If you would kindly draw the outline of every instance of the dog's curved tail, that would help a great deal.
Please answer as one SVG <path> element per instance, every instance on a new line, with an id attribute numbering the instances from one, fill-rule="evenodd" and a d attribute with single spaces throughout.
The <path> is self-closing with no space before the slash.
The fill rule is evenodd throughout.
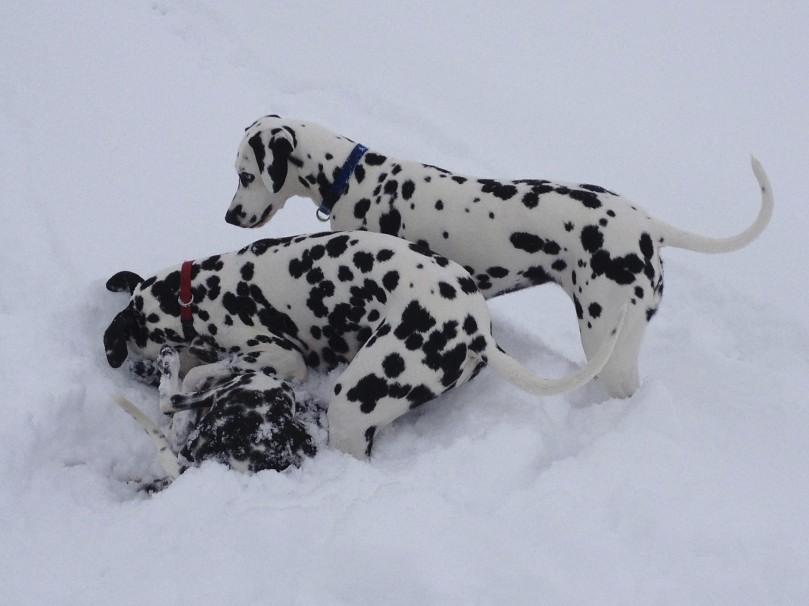
<path id="1" fill-rule="evenodd" d="M 573 374 L 557 379 L 547 379 L 538 377 L 512 357 L 501 350 L 492 339 L 493 346 L 487 349 L 488 365 L 506 380 L 526 392 L 541 396 L 555 395 L 574 390 L 584 385 L 593 379 L 606 365 L 614 349 L 624 324 L 628 304 L 624 304 L 620 310 L 620 317 L 615 327 L 607 336 L 601 344 L 596 353 L 585 365 Z"/>
<path id="2" fill-rule="evenodd" d="M 171 480 L 176 479 L 180 475 L 182 468 L 177 457 L 171 448 L 169 443 L 162 431 L 136 406 L 129 400 L 119 393 L 114 396 L 115 403 L 129 414 L 133 418 L 137 421 L 150 437 L 157 448 L 159 460 L 163 468 Z"/>
<path id="3" fill-rule="evenodd" d="M 749 244 L 761 234 L 767 226 L 773 213 L 774 201 L 770 182 L 762 165 L 755 157 L 751 156 L 752 169 L 761 190 L 761 205 L 758 215 L 751 225 L 743 231 L 733 236 L 721 238 L 715 238 L 687 232 L 661 222 L 659 235 L 662 239 L 662 245 L 711 254 L 730 252 L 743 248 Z"/>

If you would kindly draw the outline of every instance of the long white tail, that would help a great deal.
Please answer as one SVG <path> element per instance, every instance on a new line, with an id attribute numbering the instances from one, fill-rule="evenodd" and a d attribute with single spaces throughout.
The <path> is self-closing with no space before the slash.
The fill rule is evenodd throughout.
<path id="1" fill-rule="evenodd" d="M 113 401 L 138 422 L 150 437 L 157 448 L 159 460 L 163 468 L 172 480 L 178 478 L 182 470 L 178 459 L 172 450 L 167 439 L 160 429 L 136 406 L 121 394 L 116 394 Z"/>
<path id="2" fill-rule="evenodd" d="M 768 225 L 772 215 L 774 203 L 770 182 L 762 165 L 755 157 L 751 156 L 752 169 L 761 189 L 761 205 L 758 215 L 755 220 L 747 229 L 733 236 L 722 238 L 709 237 L 684 231 L 672 226 L 660 222 L 660 235 L 664 238 L 663 245 L 711 254 L 730 252 L 740 249 L 748 245 L 760 235 Z"/>
<path id="3" fill-rule="evenodd" d="M 494 344 L 487 352 L 489 365 L 503 378 L 524 391 L 541 396 L 554 395 L 574 390 L 584 385 L 593 379 L 604 367 L 608 361 L 615 347 L 624 323 L 628 304 L 624 304 L 620 311 L 620 317 L 616 326 L 602 343 L 594 356 L 590 359 L 586 365 L 573 374 L 557 379 L 546 379 L 535 376 L 519 362 L 501 350 Z"/>

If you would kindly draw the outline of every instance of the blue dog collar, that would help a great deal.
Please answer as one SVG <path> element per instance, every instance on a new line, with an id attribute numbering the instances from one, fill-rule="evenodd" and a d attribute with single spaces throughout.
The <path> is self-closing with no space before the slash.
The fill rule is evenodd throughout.
<path id="1" fill-rule="evenodd" d="M 350 178 L 363 155 L 368 151 L 368 148 L 358 143 L 354 148 L 346 161 L 341 168 L 328 194 L 319 208 L 316 213 L 319 220 L 323 222 L 328 221 L 332 210 L 334 206 L 346 190 L 349 178 Z"/>

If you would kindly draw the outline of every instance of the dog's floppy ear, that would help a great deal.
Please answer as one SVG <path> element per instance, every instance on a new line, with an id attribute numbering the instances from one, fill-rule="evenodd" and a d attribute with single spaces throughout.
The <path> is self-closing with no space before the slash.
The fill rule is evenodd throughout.
<path id="1" fill-rule="evenodd" d="M 128 294 L 132 294 L 135 288 L 139 283 L 143 282 L 143 278 L 133 272 L 127 271 L 120 271 L 112 276 L 106 283 L 107 290 L 114 292 L 127 292 Z"/>
<path id="2" fill-rule="evenodd" d="M 287 176 L 290 155 L 293 149 L 292 142 L 287 137 L 288 135 L 282 131 L 283 135 L 273 136 L 270 142 L 269 147 L 272 152 L 273 159 L 267 170 L 272 180 L 274 193 L 278 193 L 283 186 Z"/>
<path id="3" fill-rule="evenodd" d="M 260 173 L 266 172 L 272 182 L 273 193 L 278 193 L 286 181 L 290 156 L 296 144 L 294 131 L 286 127 L 265 129 L 249 138 L 248 142 L 253 152 Z M 265 147 L 263 141 L 262 134 L 269 134 L 269 141 Z M 267 166 L 267 150 L 269 150 L 272 157 Z"/>
<path id="4" fill-rule="evenodd" d="M 128 354 L 127 341 L 134 324 L 131 307 L 127 307 L 114 318 L 105 332 L 103 338 L 107 359 L 111 367 L 116 368 L 120 367 L 126 359 Z"/>

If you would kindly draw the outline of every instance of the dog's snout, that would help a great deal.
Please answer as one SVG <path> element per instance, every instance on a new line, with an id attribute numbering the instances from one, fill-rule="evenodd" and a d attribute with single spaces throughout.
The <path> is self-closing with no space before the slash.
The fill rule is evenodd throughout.
<path id="1" fill-rule="evenodd" d="M 225 221 L 231 225 L 240 226 L 241 224 L 240 220 L 240 216 L 244 214 L 241 211 L 241 206 L 239 205 L 234 208 L 228 210 L 225 216 Z"/>

